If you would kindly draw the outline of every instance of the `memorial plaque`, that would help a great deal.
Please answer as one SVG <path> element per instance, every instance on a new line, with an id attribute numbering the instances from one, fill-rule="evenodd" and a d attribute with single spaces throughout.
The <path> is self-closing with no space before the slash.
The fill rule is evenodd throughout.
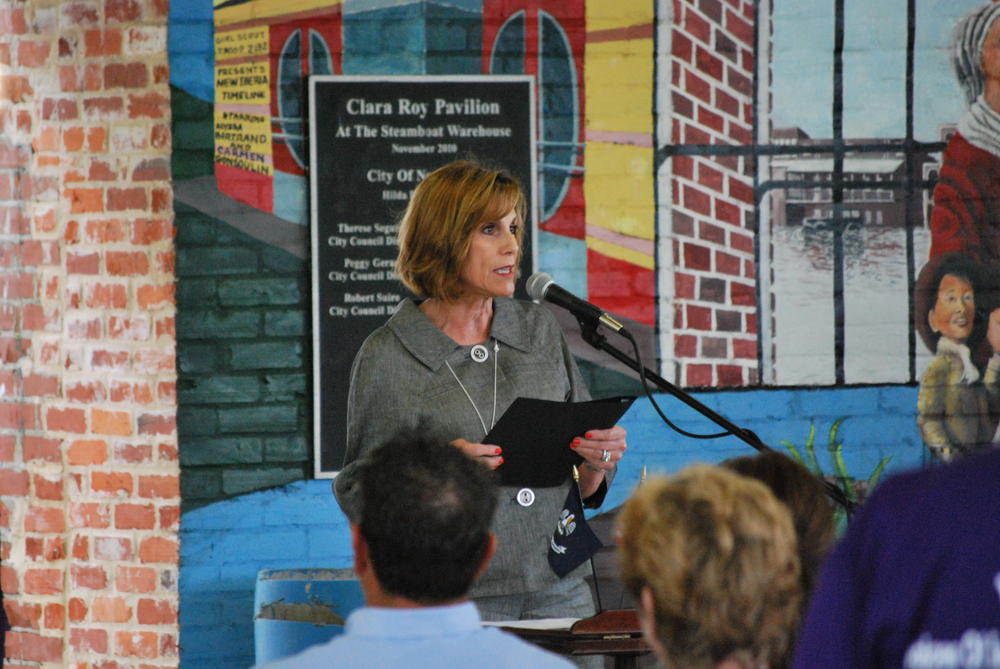
<path id="1" fill-rule="evenodd" d="M 394 275 L 398 224 L 414 188 L 427 173 L 457 159 L 470 159 L 509 170 L 521 183 L 528 199 L 529 218 L 517 292 L 523 296 L 523 281 L 534 271 L 535 203 L 535 124 L 534 79 L 529 76 L 424 76 L 402 77 L 316 76 L 309 79 L 313 321 L 314 429 L 315 476 L 329 479 L 341 468 L 346 444 L 346 410 L 351 362 L 366 337 L 390 317 L 399 301 L 410 295 Z"/>

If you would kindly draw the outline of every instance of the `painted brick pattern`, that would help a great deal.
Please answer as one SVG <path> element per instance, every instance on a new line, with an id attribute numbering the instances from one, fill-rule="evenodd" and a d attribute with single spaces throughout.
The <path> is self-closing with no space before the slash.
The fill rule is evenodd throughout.
<path id="1" fill-rule="evenodd" d="M 185 510 L 252 491 L 300 480 L 311 475 L 310 456 L 311 395 L 308 388 L 311 357 L 308 335 L 309 304 L 305 262 L 239 232 L 223 222 L 177 204 L 178 295 L 179 431 L 182 438 L 183 496 Z"/>
<path id="2" fill-rule="evenodd" d="M 165 0 L 113 0 L 23 3 L 0 0 L 0 333 L 0 579 L 13 629 L 7 637 L 7 661 L 11 666 L 178 667 L 178 545 L 180 487 L 176 427 L 173 216 L 169 166 L 170 131 Z"/>
<path id="3" fill-rule="evenodd" d="M 680 156 L 673 158 L 672 219 L 675 297 L 673 314 L 663 316 L 667 328 L 672 328 L 674 353 L 680 368 L 680 383 L 685 386 L 730 387 L 754 384 L 758 381 L 756 307 L 757 303 L 754 253 L 752 167 L 747 159 L 734 156 Z M 718 145 L 744 145 L 752 143 L 753 3 L 747 0 L 673 0 L 674 20 L 671 36 L 671 144 Z"/>

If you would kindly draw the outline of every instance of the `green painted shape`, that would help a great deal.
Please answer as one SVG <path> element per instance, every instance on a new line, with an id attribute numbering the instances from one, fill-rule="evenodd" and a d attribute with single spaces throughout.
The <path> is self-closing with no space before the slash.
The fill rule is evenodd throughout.
<path id="1" fill-rule="evenodd" d="M 282 342 L 261 342 L 235 343 L 230 346 L 232 370 L 291 369 L 297 369 L 303 366 L 302 342 Z"/>
<path id="2" fill-rule="evenodd" d="M 293 436 L 289 437 L 274 437 L 264 439 L 264 461 L 269 462 L 303 462 L 309 460 L 309 455 L 307 450 L 308 444 L 307 440 L 301 436 Z"/>
<path id="3" fill-rule="evenodd" d="M 268 433 L 293 431 L 299 428 L 298 407 L 294 405 L 261 405 L 245 407 L 227 407 L 217 409 L 220 434 L 239 434 Z"/>
<path id="4" fill-rule="evenodd" d="M 222 470 L 182 470 L 180 482 L 182 499 L 186 510 L 192 508 L 190 502 L 196 502 L 200 506 L 223 498 Z"/>
<path id="5" fill-rule="evenodd" d="M 239 495 L 269 487 L 287 484 L 305 478 L 306 472 L 303 467 L 263 467 L 239 469 L 228 468 L 222 472 L 222 480 L 223 492 L 228 496 Z"/>
<path id="6" fill-rule="evenodd" d="M 178 384 L 178 398 L 180 403 L 200 404 L 219 403 L 246 403 L 260 400 L 263 394 L 264 384 L 263 379 L 255 375 L 224 375 L 215 374 L 207 376 L 182 379 Z"/>
<path id="7" fill-rule="evenodd" d="M 188 440 L 187 448 L 181 450 L 181 466 L 249 464 L 262 463 L 264 451 L 263 441 L 260 437 L 244 436 L 217 438 L 201 438 Z"/>
<path id="8" fill-rule="evenodd" d="M 178 286 L 177 294 L 178 422 L 182 476 L 182 507 L 186 511 L 208 503 L 305 478 L 311 474 L 311 398 L 306 389 L 311 385 L 309 267 L 303 260 L 238 231 L 226 223 L 180 202 L 175 207 Z"/>
<path id="9" fill-rule="evenodd" d="M 269 311 L 265 313 L 264 322 L 264 334 L 270 336 L 282 335 L 289 336 L 304 335 L 308 333 L 308 315 L 297 309 L 292 309 L 279 311 Z"/>
<path id="10" fill-rule="evenodd" d="M 190 179 L 214 174 L 214 148 L 213 105 L 194 96 L 179 88 L 171 86 L 171 139 L 172 143 L 171 166 L 172 177 L 176 181 Z"/>
<path id="11" fill-rule="evenodd" d="M 301 304 L 303 291 L 297 277 L 276 277 L 274 278 L 244 278 L 223 280 L 218 282 L 218 301 L 223 306 L 268 306 Z"/>

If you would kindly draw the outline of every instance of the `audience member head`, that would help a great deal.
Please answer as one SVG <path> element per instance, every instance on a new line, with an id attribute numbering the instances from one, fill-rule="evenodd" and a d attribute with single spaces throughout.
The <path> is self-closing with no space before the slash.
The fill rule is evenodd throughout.
<path id="1" fill-rule="evenodd" d="M 808 599 L 822 562 L 833 545 L 836 535 L 833 507 L 832 503 L 821 480 L 800 463 L 777 451 L 768 449 L 752 456 L 747 456 L 726 460 L 722 465 L 738 473 L 760 481 L 769 487 L 776 497 L 787 506 L 791 514 L 797 539 L 804 599 Z"/>
<path id="2" fill-rule="evenodd" d="M 363 586 L 367 576 L 374 576 L 382 595 L 426 605 L 444 604 L 463 598 L 492 555 L 496 541 L 490 529 L 496 505 L 495 487 L 488 471 L 454 447 L 422 440 L 398 438 L 374 451 L 363 466 L 360 474 L 361 500 L 360 522 L 352 528 L 355 548 L 355 567 Z M 366 596 L 371 604 L 371 594 L 366 587 Z"/>
<path id="3" fill-rule="evenodd" d="M 789 512 L 764 484 L 719 467 L 694 465 L 673 477 L 648 479 L 627 502 L 619 516 L 620 556 L 624 585 L 636 598 L 645 636 L 667 669 L 715 669 L 721 667 L 748 669 L 777 666 L 785 658 L 799 620 L 801 590 L 795 533 Z"/>
<path id="4" fill-rule="evenodd" d="M 416 188 L 401 221 L 399 232 L 399 252 L 396 263 L 396 272 L 406 287 L 420 297 L 452 300 L 461 296 L 459 276 L 471 244 L 473 234 L 481 223 L 500 219 L 514 211 L 518 221 L 517 236 L 522 243 L 526 208 L 525 199 L 518 181 L 506 171 L 487 169 L 469 161 L 456 161 L 443 166 L 427 175 Z"/>

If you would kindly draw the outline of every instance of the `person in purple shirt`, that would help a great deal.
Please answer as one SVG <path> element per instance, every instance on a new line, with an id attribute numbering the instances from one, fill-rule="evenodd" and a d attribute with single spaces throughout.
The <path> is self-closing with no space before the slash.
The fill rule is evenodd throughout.
<path id="1" fill-rule="evenodd" d="M 493 555 L 497 539 L 489 530 L 498 501 L 489 470 L 448 444 L 413 437 L 396 439 L 373 451 L 359 472 L 360 520 L 351 526 L 355 570 L 367 603 L 349 615 L 342 635 L 290 657 L 263 666 L 268 669 L 345 668 L 386 669 L 415 669 L 445 667 L 468 667 L 478 669 L 574 669 L 570 662 L 498 629 L 483 627 L 476 606 L 468 598 L 469 588 Z"/>
<path id="2" fill-rule="evenodd" d="M 1000 449 L 971 455 L 953 463 L 898 475 L 882 483 L 859 511 L 824 565 L 795 651 L 795 669 L 902 667 L 909 669 L 1000 668 Z"/>

